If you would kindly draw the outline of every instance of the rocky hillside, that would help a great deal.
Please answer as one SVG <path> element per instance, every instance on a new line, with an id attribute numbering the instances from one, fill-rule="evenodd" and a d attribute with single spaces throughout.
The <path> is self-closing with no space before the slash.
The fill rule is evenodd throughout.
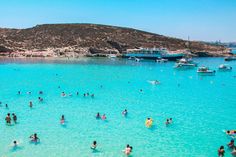
<path id="1" fill-rule="evenodd" d="M 167 48 L 172 51 L 190 49 L 193 54 L 198 55 L 204 54 L 205 55 L 212 55 L 214 56 L 225 55 L 229 50 L 222 46 L 214 46 L 209 44 L 198 42 L 189 42 L 183 40 L 164 36 L 134 29 L 111 26 L 90 24 L 46 24 L 44 25 L 38 25 L 32 28 L 24 29 L 0 29 L 0 54 L 8 56 L 56 56 L 75 56 L 86 55 L 101 54 L 114 53 L 121 54 L 131 49 L 136 49 L 142 47 L 146 48 L 161 47 Z"/>

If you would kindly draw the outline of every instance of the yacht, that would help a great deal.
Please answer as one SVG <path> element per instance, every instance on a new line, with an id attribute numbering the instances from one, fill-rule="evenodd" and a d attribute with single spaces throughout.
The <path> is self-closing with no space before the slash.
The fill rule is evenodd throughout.
<path id="1" fill-rule="evenodd" d="M 156 62 L 161 63 L 167 62 L 169 60 L 167 59 L 162 58 L 158 58 L 157 57 Z"/>
<path id="2" fill-rule="evenodd" d="M 202 74 L 215 74 L 216 71 L 214 70 L 209 69 L 209 67 L 203 66 L 201 67 L 199 67 L 197 71 L 197 73 Z"/>
<path id="3" fill-rule="evenodd" d="M 224 60 L 227 61 L 231 61 L 236 60 L 236 57 L 231 56 L 229 57 L 225 57 Z"/>

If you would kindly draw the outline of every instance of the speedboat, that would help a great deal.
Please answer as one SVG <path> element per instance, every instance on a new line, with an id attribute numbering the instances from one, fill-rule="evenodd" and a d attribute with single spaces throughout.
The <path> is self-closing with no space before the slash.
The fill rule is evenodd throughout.
<path id="1" fill-rule="evenodd" d="M 169 59 L 159 58 L 155 60 L 157 61 L 155 62 L 162 63 L 169 61 L 167 60 Z"/>
<path id="2" fill-rule="evenodd" d="M 109 53 L 108 58 L 116 58 L 118 56 L 115 54 L 110 54 Z"/>
<path id="3" fill-rule="evenodd" d="M 134 58 L 136 62 L 139 62 L 140 60 L 141 59 L 134 57 L 136 58 Z"/>
<path id="4" fill-rule="evenodd" d="M 232 69 L 232 67 L 226 64 L 221 64 L 218 69 L 220 70 L 218 71 L 231 71 Z"/>
<path id="5" fill-rule="evenodd" d="M 231 57 L 227 57 L 223 60 L 227 61 L 231 61 L 236 60 L 236 57 L 230 56 Z"/>
<path id="6" fill-rule="evenodd" d="M 215 74 L 216 71 L 214 70 L 212 70 L 205 66 L 201 66 L 203 67 L 199 67 L 197 71 L 197 73 L 202 74 Z"/>
<path id="7" fill-rule="evenodd" d="M 183 58 L 179 60 L 178 60 L 175 65 L 175 68 L 192 68 L 197 66 L 197 63 L 193 62 L 191 59 Z"/>

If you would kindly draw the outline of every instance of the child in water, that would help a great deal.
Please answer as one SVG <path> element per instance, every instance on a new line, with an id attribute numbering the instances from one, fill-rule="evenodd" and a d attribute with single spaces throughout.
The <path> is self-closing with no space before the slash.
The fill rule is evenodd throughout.
<path id="1" fill-rule="evenodd" d="M 225 146 L 221 146 L 218 150 L 218 155 L 219 157 L 223 157 L 225 152 L 224 147 Z"/>

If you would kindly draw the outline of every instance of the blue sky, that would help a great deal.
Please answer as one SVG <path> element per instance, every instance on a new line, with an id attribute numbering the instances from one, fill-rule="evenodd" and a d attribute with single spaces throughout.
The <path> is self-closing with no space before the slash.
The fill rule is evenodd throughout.
<path id="1" fill-rule="evenodd" d="M 0 6 L 1 10 L 0 17 L 0 27 L 21 28 L 25 28 L 32 27 L 38 24 L 51 23 L 94 23 L 130 27 L 165 35 L 185 39 L 189 36 L 191 40 L 197 40 L 214 41 L 218 40 L 225 41 L 236 41 L 236 0 L 0 0 Z"/>

